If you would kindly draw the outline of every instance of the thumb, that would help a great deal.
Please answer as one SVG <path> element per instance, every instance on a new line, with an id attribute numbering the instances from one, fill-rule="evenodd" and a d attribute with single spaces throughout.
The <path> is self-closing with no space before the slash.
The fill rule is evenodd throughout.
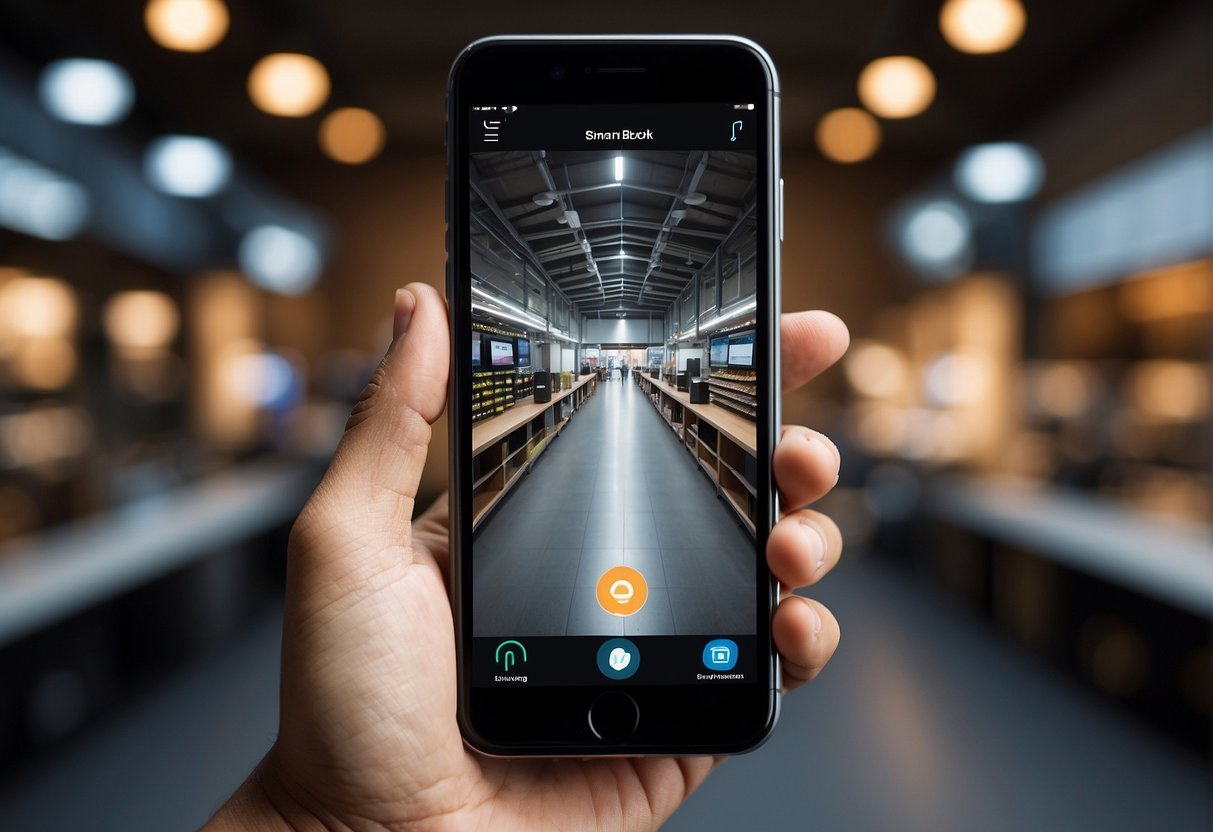
<path id="1" fill-rule="evenodd" d="M 425 284 L 415 282 L 396 292 L 395 337 L 351 413 L 344 434 L 320 488 L 327 509 L 346 512 L 345 521 L 357 517 L 363 531 L 390 535 L 392 543 L 406 543 L 414 503 L 431 436 L 431 426 L 445 408 L 449 367 L 449 336 L 445 302 L 435 289 Z"/>

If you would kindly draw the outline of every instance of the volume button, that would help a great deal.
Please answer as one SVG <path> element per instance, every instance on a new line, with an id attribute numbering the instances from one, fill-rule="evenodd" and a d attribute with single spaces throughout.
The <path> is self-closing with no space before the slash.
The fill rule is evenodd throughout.
<path id="1" fill-rule="evenodd" d="M 785 202 L 784 195 L 785 189 L 784 184 L 784 180 L 781 176 L 779 183 L 777 218 L 779 237 L 781 244 L 784 240 L 785 230 Z"/>

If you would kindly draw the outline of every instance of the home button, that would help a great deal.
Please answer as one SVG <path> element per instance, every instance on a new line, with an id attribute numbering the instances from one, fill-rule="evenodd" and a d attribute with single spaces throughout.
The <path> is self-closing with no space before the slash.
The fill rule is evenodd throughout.
<path id="1" fill-rule="evenodd" d="M 588 714 L 589 725 L 595 736 L 607 743 L 621 743 L 632 735 L 636 729 L 639 721 L 639 709 L 634 699 L 627 694 L 617 691 L 610 691 L 599 696 L 591 705 Z"/>

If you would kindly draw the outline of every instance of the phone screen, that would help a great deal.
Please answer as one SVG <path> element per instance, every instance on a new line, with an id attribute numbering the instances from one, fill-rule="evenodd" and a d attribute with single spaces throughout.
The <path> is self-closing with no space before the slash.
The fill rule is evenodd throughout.
<path id="1" fill-rule="evenodd" d="M 470 309 L 473 349 L 470 377 L 472 526 L 470 682 L 474 687 L 537 687 L 583 685 L 731 685 L 755 681 L 764 670 L 757 618 L 762 575 L 755 532 L 759 519 L 758 426 L 770 391 L 755 349 L 770 322 L 758 319 L 756 297 L 764 271 L 757 234 L 765 190 L 760 187 L 754 102 L 602 105 L 470 101 L 468 198 Z"/>

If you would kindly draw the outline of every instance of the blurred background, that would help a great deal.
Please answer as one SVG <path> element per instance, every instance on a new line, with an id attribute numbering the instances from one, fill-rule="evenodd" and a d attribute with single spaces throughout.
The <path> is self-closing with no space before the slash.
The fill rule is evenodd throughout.
<path id="1" fill-rule="evenodd" d="M 393 289 L 410 280 L 443 284 L 443 92 L 448 65 L 466 41 L 503 32 L 730 31 L 757 39 L 782 73 L 787 211 L 784 308 L 828 308 L 848 321 L 854 342 L 842 364 L 784 401 L 785 421 L 811 424 L 836 440 L 845 458 L 839 487 L 822 503 L 848 535 L 845 561 L 813 594 L 835 609 L 845 636 L 831 668 L 787 704 L 780 730 L 762 750 L 727 764 L 671 821 L 669 829 L 766 828 L 795 819 L 825 829 L 1209 829 L 1211 617 L 1213 610 L 1213 441 L 1210 418 L 1213 197 L 1211 6 L 1199 0 L 901 0 L 590 4 L 283 0 L 0 0 L 0 829 L 189 829 L 204 821 L 274 740 L 285 533 L 332 450 L 349 409 L 390 337 Z M 444 453 L 424 474 L 422 505 L 446 488 Z"/>

